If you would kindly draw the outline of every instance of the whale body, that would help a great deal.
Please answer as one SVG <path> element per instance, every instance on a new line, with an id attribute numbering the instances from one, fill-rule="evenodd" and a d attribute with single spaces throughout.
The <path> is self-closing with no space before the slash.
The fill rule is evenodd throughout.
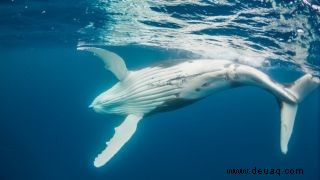
<path id="1" fill-rule="evenodd" d="M 286 154 L 288 150 L 288 145 L 292 132 L 298 105 L 306 96 L 319 86 L 320 82 L 319 78 L 306 74 L 294 82 L 289 86 L 282 85 L 272 80 L 268 75 L 253 67 L 236 63 L 228 60 L 206 59 L 194 59 L 183 61 L 170 61 L 158 64 L 135 71 L 129 71 L 126 67 L 124 60 L 115 53 L 100 48 L 92 47 L 80 47 L 77 49 L 92 52 L 104 61 L 106 69 L 110 70 L 117 78 L 120 81 L 112 87 L 95 98 L 90 107 L 99 113 L 104 113 L 121 115 L 126 116 L 125 120 L 115 130 L 114 136 L 107 142 L 107 146 L 95 159 L 94 166 L 100 167 L 106 164 L 132 136 L 136 130 L 138 123 L 142 118 L 152 114 L 174 110 L 189 105 L 210 95 L 213 93 L 228 89 L 247 85 L 258 86 L 272 93 L 277 99 L 279 103 L 281 111 L 281 121 L 280 144 L 282 153 Z"/>

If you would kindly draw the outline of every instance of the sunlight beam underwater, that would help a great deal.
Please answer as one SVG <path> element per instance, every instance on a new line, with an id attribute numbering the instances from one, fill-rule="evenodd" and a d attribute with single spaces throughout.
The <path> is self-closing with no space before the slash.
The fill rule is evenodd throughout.
<path id="1" fill-rule="evenodd" d="M 280 142 L 282 154 L 286 154 L 288 150 L 288 145 L 292 132 L 298 105 L 303 99 L 320 85 L 320 79 L 309 74 L 306 74 L 294 82 L 289 86 L 282 85 L 274 81 L 266 74 L 253 67 L 232 62 L 227 60 L 197 59 L 168 64 L 160 64 L 135 71 L 131 71 L 127 70 L 124 60 L 115 53 L 100 48 L 92 47 L 78 47 L 78 50 L 90 51 L 103 60 L 106 69 L 111 71 L 117 78 L 120 81 L 112 87 L 95 98 L 90 107 L 99 113 L 107 113 L 127 116 L 121 125 L 115 128 L 115 135 L 106 143 L 107 147 L 95 158 L 94 167 L 100 167 L 106 164 L 121 148 L 132 136 L 136 130 L 137 125 L 142 118 L 148 115 L 160 112 L 168 111 L 183 107 L 219 91 L 246 85 L 253 85 L 264 89 L 268 91 L 276 97 L 280 105 L 281 111 L 281 123 Z"/>

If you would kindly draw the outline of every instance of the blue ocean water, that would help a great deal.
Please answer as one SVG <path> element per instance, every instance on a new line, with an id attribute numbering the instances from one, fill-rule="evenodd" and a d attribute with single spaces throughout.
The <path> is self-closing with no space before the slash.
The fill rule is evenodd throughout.
<path id="1" fill-rule="evenodd" d="M 135 70 L 163 60 L 188 59 L 202 56 L 215 59 L 220 58 L 237 61 L 254 66 L 269 74 L 273 79 L 286 84 L 307 73 L 319 76 L 320 42 L 320 14 L 302 1 L 176 1 L 82 0 L 55 1 L 45 0 L 5 0 L 0 2 L 0 174 L 0 180 L 33 179 L 122 179 L 285 179 L 319 179 L 319 123 L 320 93 L 319 89 L 313 93 L 300 104 L 287 156 L 280 152 L 280 114 L 276 99 L 267 91 L 254 87 L 243 87 L 218 93 L 187 107 L 175 111 L 158 114 L 143 119 L 133 137 L 107 165 L 101 168 L 95 168 L 92 163 L 96 155 L 105 147 L 105 142 L 114 134 L 114 128 L 122 122 L 123 117 L 94 113 L 88 106 L 96 96 L 117 82 L 113 75 L 104 69 L 103 64 L 99 59 L 91 54 L 77 51 L 76 47 L 85 45 L 98 46 L 116 52 L 125 60 L 129 69 Z M 236 168 L 254 168 L 271 169 L 304 169 L 304 175 L 228 175 L 225 169 Z M 310 1 L 313 5 L 318 5 L 320 1 Z"/>

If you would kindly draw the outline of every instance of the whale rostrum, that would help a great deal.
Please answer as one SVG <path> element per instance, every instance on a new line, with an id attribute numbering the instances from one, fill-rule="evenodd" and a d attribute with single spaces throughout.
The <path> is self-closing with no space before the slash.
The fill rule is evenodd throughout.
<path id="1" fill-rule="evenodd" d="M 282 153 L 286 154 L 288 150 L 288 145 L 292 132 L 299 103 L 309 94 L 320 85 L 320 79 L 309 74 L 306 74 L 294 82 L 289 86 L 285 86 L 272 80 L 268 75 L 253 67 L 226 60 L 208 59 L 197 59 L 159 64 L 134 71 L 128 70 L 123 59 L 115 53 L 100 48 L 92 47 L 80 47 L 77 49 L 91 52 L 103 60 L 106 69 L 110 70 L 116 77 L 120 81 L 112 87 L 95 98 L 90 107 L 99 113 L 106 113 L 126 116 L 125 120 L 115 129 L 115 133 L 112 138 L 108 141 L 106 147 L 96 158 L 93 166 L 100 167 L 106 164 L 122 147 L 132 136 L 136 130 L 139 122 L 143 117 L 153 114 L 177 109 L 193 103 L 206 97 L 213 93 L 232 88 L 247 85 L 256 86 L 265 89 L 276 97 L 279 103 L 281 112 L 281 120 L 280 145 Z"/>

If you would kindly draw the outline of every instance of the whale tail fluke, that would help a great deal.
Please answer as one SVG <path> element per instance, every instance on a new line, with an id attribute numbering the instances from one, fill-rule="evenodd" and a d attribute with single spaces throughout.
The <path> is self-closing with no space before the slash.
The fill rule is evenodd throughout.
<path id="1" fill-rule="evenodd" d="M 295 81 L 290 87 L 286 88 L 286 90 L 290 93 L 296 98 L 296 102 L 291 102 L 281 101 L 280 105 L 281 109 L 281 140 L 280 138 L 281 146 L 281 150 L 283 154 L 286 154 L 288 150 L 288 145 L 292 132 L 296 115 L 298 107 L 298 103 L 302 102 L 305 97 L 307 96 L 320 85 L 320 79 L 309 74 L 307 74 Z"/>
<path id="2" fill-rule="evenodd" d="M 299 102 L 303 101 L 306 96 L 307 96 L 320 85 L 320 80 L 318 77 L 314 77 L 310 74 L 307 74 L 305 75 L 294 82 L 288 89 L 294 94 L 298 101 Z"/>

